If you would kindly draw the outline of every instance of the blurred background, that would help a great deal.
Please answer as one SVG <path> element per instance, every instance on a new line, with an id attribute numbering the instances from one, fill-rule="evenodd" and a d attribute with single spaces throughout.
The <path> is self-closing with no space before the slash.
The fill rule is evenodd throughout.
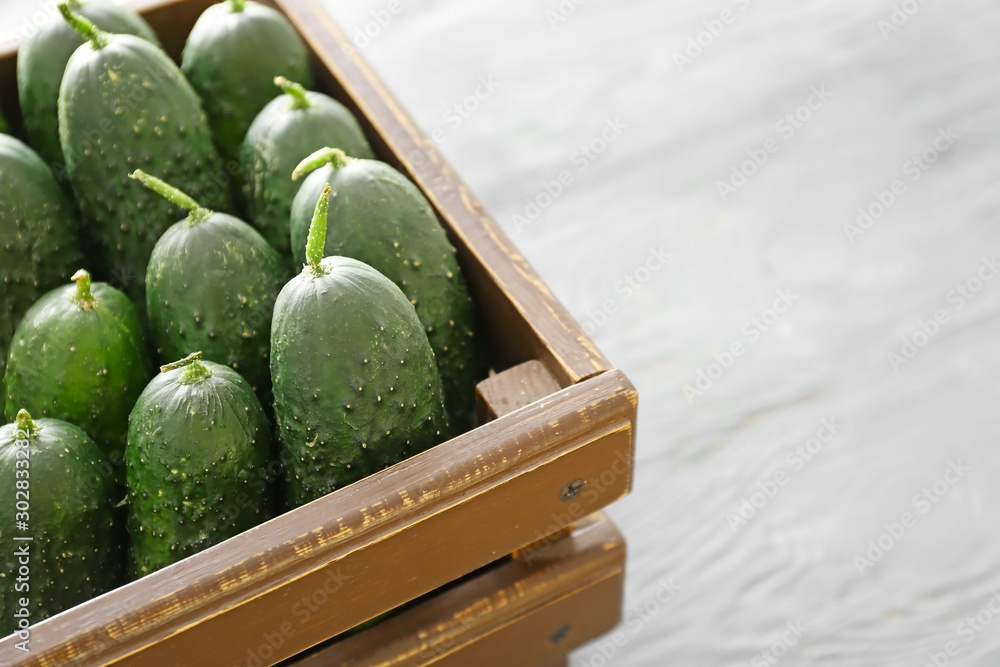
<path id="1" fill-rule="evenodd" d="M 602 0 L 322 0 L 355 45 L 609 358 L 637 384 L 641 400 L 635 492 L 608 512 L 626 535 L 630 551 L 623 642 L 596 642 L 574 654 L 572 665 L 1000 665 L 1000 437 L 1000 188 L 1000 7 L 983 1 Z M 29 15 L 41 2 L 3 0 L 0 20 Z M 557 196 L 550 196 L 562 171 L 571 175 Z"/>

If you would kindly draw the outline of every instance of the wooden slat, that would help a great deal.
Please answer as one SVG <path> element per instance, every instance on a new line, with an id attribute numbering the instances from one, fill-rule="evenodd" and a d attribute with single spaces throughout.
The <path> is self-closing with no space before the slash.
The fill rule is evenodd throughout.
<path id="1" fill-rule="evenodd" d="M 453 588 L 447 590 L 356 635 L 347 638 L 293 663 L 297 667 L 383 667 L 456 666 L 505 664 L 531 667 L 564 664 L 569 652 L 612 629 L 621 619 L 625 543 L 620 533 L 603 514 L 583 519 L 571 536 L 557 542 L 542 558 L 531 564 L 511 560 Z"/>
<path id="2" fill-rule="evenodd" d="M 559 384 L 545 366 L 538 361 L 532 360 L 492 376 L 477 385 L 477 408 L 478 422 L 482 424 L 519 409 L 559 391 Z"/>
<path id="3" fill-rule="evenodd" d="M 477 416 L 480 424 L 487 422 L 526 406 L 555 392 L 559 388 L 555 379 L 542 363 L 535 361 L 529 361 L 497 374 L 478 384 L 477 389 Z M 569 534 L 573 527 L 573 522 L 549 525 L 549 532 L 532 543 L 514 552 L 511 556 L 516 559 L 531 559 L 540 549 L 544 549 L 553 541 Z"/>

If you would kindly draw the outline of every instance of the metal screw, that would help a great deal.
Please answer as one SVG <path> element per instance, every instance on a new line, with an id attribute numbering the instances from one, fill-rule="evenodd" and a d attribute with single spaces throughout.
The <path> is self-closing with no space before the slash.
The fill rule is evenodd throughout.
<path id="1" fill-rule="evenodd" d="M 550 635 L 549 642 L 554 645 L 557 645 L 565 640 L 571 633 L 571 625 L 564 625 L 556 630 Z"/>
<path id="2" fill-rule="evenodd" d="M 565 485 L 560 492 L 559 497 L 561 502 L 567 502 L 579 496 L 587 484 L 583 479 L 577 478 Z"/>

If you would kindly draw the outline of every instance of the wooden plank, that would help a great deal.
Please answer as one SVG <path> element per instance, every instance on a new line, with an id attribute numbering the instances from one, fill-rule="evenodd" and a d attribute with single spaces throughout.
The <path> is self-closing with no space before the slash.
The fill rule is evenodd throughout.
<path id="1" fill-rule="evenodd" d="M 480 424 L 487 422 L 526 406 L 551 394 L 558 389 L 557 383 L 544 365 L 536 361 L 529 361 L 497 374 L 478 384 L 477 389 L 477 415 Z M 543 549 L 553 541 L 569 534 L 573 527 L 573 522 L 550 525 L 551 531 L 529 545 L 515 551 L 511 556 L 515 559 L 530 559 L 539 549 Z"/>
<path id="2" fill-rule="evenodd" d="M 477 410 L 478 422 L 482 424 L 519 409 L 559 391 L 560 387 L 546 366 L 537 361 L 532 360 L 494 375 L 478 384 L 477 389 Z"/>
<path id="3" fill-rule="evenodd" d="M 433 664 L 437 667 L 500 664 L 529 666 L 564 665 L 569 652 L 614 628 L 621 619 L 625 542 L 616 527 L 602 513 L 582 520 L 571 536 L 557 542 L 542 558 L 531 564 L 512 560 L 443 592 L 364 631 L 292 663 L 297 667 L 415 667 Z"/>
<path id="4" fill-rule="evenodd" d="M 237 664 L 250 646 L 279 630 L 287 637 L 274 659 L 286 658 L 445 584 L 570 525 L 625 495 L 630 490 L 636 396 L 626 377 L 614 370 L 575 385 L 182 561 L 33 626 L 31 655 L 13 649 L 14 636 L 0 641 L 0 665 L 107 664 L 179 667 L 184 665 Z M 579 494 L 566 498 L 565 489 L 581 479 Z"/>

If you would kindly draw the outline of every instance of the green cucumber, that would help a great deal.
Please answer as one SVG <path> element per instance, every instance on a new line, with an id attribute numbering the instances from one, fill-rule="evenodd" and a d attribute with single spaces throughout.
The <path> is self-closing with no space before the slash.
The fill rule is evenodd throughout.
<path id="1" fill-rule="evenodd" d="M 323 257 L 329 189 L 325 188 L 318 201 L 308 243 L 306 267 L 283 288 L 276 301 L 272 326 L 271 363 L 278 431 L 286 477 L 286 503 L 291 507 L 302 505 L 437 444 L 449 430 L 441 386 L 432 351 L 414 309 L 400 289 L 373 268 L 349 257 Z"/>
<path id="2" fill-rule="evenodd" d="M 274 301 L 288 277 L 287 263 L 256 230 L 238 218 L 202 208 L 193 199 L 160 180 L 138 170 L 132 176 L 188 212 L 187 217 L 169 228 L 154 247 L 146 273 L 146 302 L 151 337 L 161 359 L 178 359 L 192 350 L 200 350 L 206 359 L 231 366 L 249 382 L 265 407 L 272 404 L 269 364 L 270 327 Z"/>
<path id="3" fill-rule="evenodd" d="M 240 155 L 244 194 L 252 223 L 278 251 L 290 255 L 289 216 L 293 199 L 298 189 L 291 179 L 292 171 L 301 160 L 322 146 L 335 146 L 356 157 L 372 157 L 371 149 L 357 121 L 342 104 L 321 93 L 307 91 L 299 84 L 278 76 L 274 83 L 286 92 L 268 103 L 253 121 L 242 144 Z"/>
<path id="4" fill-rule="evenodd" d="M 182 55 L 181 69 L 203 100 L 217 146 L 227 160 L 238 160 L 240 146 L 253 119 L 280 92 L 273 84 L 274 77 L 282 74 L 309 87 L 313 85 L 307 47 L 295 29 L 280 12 L 251 0 L 229 0 L 209 7 L 199 18 L 189 34 Z"/>
<path id="5" fill-rule="evenodd" d="M 296 262 L 301 262 L 314 201 L 328 183 L 332 189 L 325 254 L 351 257 L 370 265 L 395 283 L 413 304 L 433 349 L 444 387 L 448 412 L 455 427 L 472 428 L 475 414 L 475 384 L 487 376 L 488 367 L 481 338 L 478 334 L 474 307 L 454 250 L 428 201 L 414 184 L 390 166 L 379 161 L 348 158 L 341 150 L 327 148 L 316 152 L 301 163 L 294 173 L 295 180 L 310 172 L 294 201 L 290 220 L 292 245 Z"/>
<path id="6" fill-rule="evenodd" d="M 130 416 L 126 460 L 128 495 L 128 528 L 131 542 L 130 573 L 136 579 L 205 549 L 268 519 L 270 428 L 263 411 L 248 383 L 237 373 L 226 366 L 202 360 L 197 352 L 178 362 L 164 366 L 141 394 Z"/>
<path id="7" fill-rule="evenodd" d="M 15 328 L 24 312 L 44 293 L 67 279 L 84 258 L 79 246 L 80 220 L 74 204 L 63 192 L 46 163 L 27 146 L 16 138 L 0 134 L 0 285 L 0 378 L 6 365 L 9 344 Z"/>
<path id="8" fill-rule="evenodd" d="M 0 556 L 0 637 L 24 629 L 16 616 L 23 607 L 27 609 L 27 621 L 32 625 L 123 584 L 125 538 L 122 523 L 116 520 L 115 504 L 120 498 L 101 451 L 82 430 L 66 422 L 50 419 L 32 420 L 28 412 L 21 410 L 13 423 L 0 427 L 0 495 L 5 509 L 0 514 L 0 539 L 6 545 Z"/>
<path id="9" fill-rule="evenodd" d="M 61 178 L 63 158 L 58 129 L 58 101 L 60 86 L 67 63 L 76 49 L 84 43 L 84 38 L 58 17 L 45 24 L 18 48 L 17 75 L 18 93 L 26 132 L 31 145 L 56 171 L 56 175 Z M 68 4 L 71 10 L 110 32 L 134 35 L 158 46 L 158 39 L 147 23 L 132 9 L 107 0 L 70 0 Z"/>
<path id="10" fill-rule="evenodd" d="M 62 81 L 59 99 L 60 139 L 70 183 L 107 266 L 108 275 L 144 309 L 143 279 L 152 248 L 166 228 L 184 215 L 177 207 L 127 177 L 137 167 L 153 170 L 215 210 L 226 211 L 232 208 L 228 185 L 230 179 L 215 148 L 200 100 L 175 64 L 157 47 L 133 35 L 107 34 L 73 13 L 62 2 L 59 6 L 67 21 L 88 40 L 71 55 Z"/>
<path id="11" fill-rule="evenodd" d="M 129 413 L 151 374 L 151 366 L 141 325 L 134 306 L 123 293 L 104 283 L 92 283 L 89 273 L 80 269 L 72 278 L 77 283 L 54 289 L 42 297 L 28 310 L 14 333 L 5 376 L 5 415 L 11 420 L 21 408 L 38 415 L 69 422 L 81 428 L 93 439 L 116 468 L 116 480 L 123 481 L 121 464 Z"/>

